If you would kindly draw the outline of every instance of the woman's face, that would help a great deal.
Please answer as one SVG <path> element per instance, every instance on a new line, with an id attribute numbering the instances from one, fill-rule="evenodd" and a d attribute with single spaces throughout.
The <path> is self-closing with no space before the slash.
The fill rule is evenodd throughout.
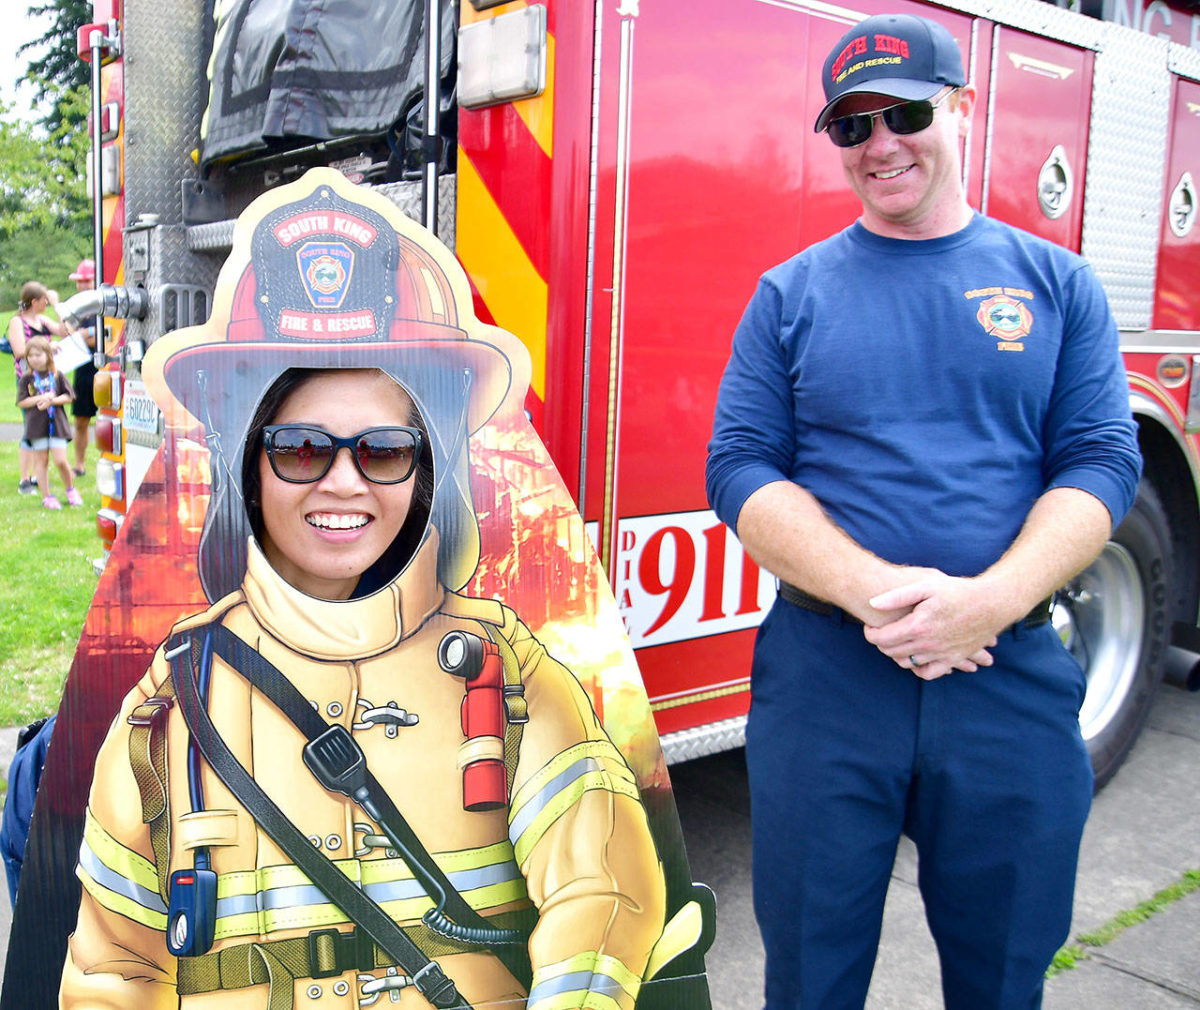
<path id="1" fill-rule="evenodd" d="M 362 574 L 384 553 L 399 532 L 409 512 L 415 480 L 413 475 L 402 483 L 386 485 L 369 482 L 361 474 L 348 450 L 339 450 L 327 474 L 308 485 L 284 482 L 275 476 L 265 451 L 260 451 L 259 465 L 264 554 L 279 574 L 294 587 L 316 598 L 348 599 Z M 414 410 L 412 400 L 394 380 L 378 370 L 334 370 L 311 378 L 287 395 L 271 424 L 305 423 L 320 426 L 336 436 L 349 437 L 371 427 L 412 424 Z"/>

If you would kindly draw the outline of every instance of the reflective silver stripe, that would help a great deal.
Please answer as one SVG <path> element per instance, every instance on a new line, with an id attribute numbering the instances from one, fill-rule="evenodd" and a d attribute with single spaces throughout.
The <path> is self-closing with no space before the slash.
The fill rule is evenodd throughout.
<path id="1" fill-rule="evenodd" d="M 530 1006 L 534 1005 L 540 1000 L 565 993 L 572 992 L 600 993 L 614 998 L 625 993 L 624 987 L 614 979 L 608 976 L 588 971 L 570 973 L 537 983 L 531 988 L 527 1001 Z"/>
<path id="2" fill-rule="evenodd" d="M 257 893 L 248 895 L 236 895 L 217 899 L 216 914 L 218 919 L 257 912 L 259 910 Z"/>
<path id="3" fill-rule="evenodd" d="M 263 910 L 290 909 L 314 905 L 329 904 L 330 900 L 315 885 L 308 884 L 276 888 L 260 892 Z"/>
<path id="4" fill-rule="evenodd" d="M 85 841 L 81 845 L 79 859 L 80 868 L 100 886 L 124 897 L 147 909 L 165 916 L 169 910 L 159 894 L 140 885 L 104 864 Z"/>
<path id="5" fill-rule="evenodd" d="M 330 899 L 313 884 L 298 884 L 261 891 L 256 895 L 235 895 L 220 899 L 217 904 L 217 918 L 255 912 L 261 909 L 272 910 L 329 904 Z M 514 861 L 509 860 L 502 863 L 446 874 L 456 890 L 464 893 L 518 879 L 520 872 Z M 371 883 L 362 888 L 366 894 L 379 903 L 425 897 L 425 891 L 415 879 L 407 878 L 400 880 Z"/>
<path id="6" fill-rule="evenodd" d="M 510 824 L 509 831 L 510 840 L 515 846 L 523 833 L 552 798 L 579 778 L 586 774 L 602 770 L 602 764 L 593 757 L 584 757 L 553 778 L 527 801 L 516 814 Z"/>
<path id="7" fill-rule="evenodd" d="M 520 871 L 512 860 L 499 864 L 495 864 L 476 869 L 458 871 L 446 875 L 457 890 L 462 893 L 510 881 L 520 877 Z M 416 880 L 407 880 L 373 883 L 364 888 L 365 892 L 378 902 L 392 901 L 424 896 L 425 892 Z"/>

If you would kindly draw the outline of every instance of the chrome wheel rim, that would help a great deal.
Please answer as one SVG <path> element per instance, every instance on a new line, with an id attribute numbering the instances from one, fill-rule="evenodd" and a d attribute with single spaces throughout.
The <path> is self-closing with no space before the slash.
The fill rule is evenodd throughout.
<path id="1" fill-rule="evenodd" d="M 1089 741 L 1102 732 L 1115 718 L 1125 702 L 1136 676 L 1144 638 L 1145 605 L 1143 582 L 1133 556 L 1126 548 L 1110 541 L 1098 559 L 1055 596 L 1051 614 L 1052 623 L 1064 644 L 1083 668 L 1087 678 L 1087 693 L 1079 717 L 1083 737 Z"/>

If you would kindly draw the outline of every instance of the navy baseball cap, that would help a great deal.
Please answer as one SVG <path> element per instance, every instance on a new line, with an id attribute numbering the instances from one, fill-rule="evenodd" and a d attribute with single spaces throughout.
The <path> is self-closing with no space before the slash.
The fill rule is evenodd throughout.
<path id="1" fill-rule="evenodd" d="M 827 101 L 816 121 L 813 131 L 821 132 L 827 124 L 835 105 L 847 95 L 862 93 L 880 94 L 906 101 L 930 99 L 946 86 L 962 87 L 966 82 L 960 51 L 949 31 L 934 21 L 907 14 L 884 14 L 866 18 L 848 31 L 831 50 L 823 65 L 822 82 Z"/>

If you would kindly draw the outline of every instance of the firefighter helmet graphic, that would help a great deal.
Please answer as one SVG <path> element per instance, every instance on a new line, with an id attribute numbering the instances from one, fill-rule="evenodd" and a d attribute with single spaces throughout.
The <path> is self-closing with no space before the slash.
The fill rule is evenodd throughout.
<path id="1" fill-rule="evenodd" d="M 470 309 L 470 294 L 463 273 L 447 250 L 421 245 L 420 228 L 380 195 L 362 191 L 331 170 L 313 170 L 299 182 L 277 189 L 238 221 L 233 251 L 222 270 L 212 318 L 204 325 L 169 334 L 152 345 L 144 369 L 151 392 L 161 388 L 203 426 L 204 420 L 191 407 L 204 403 L 214 416 L 240 409 L 233 403 L 216 404 L 213 385 L 232 364 L 241 378 L 251 372 L 278 372 L 283 361 L 299 367 L 379 367 L 394 374 L 407 366 L 413 374 L 427 371 L 434 356 L 440 368 L 467 371 L 468 430 L 475 431 L 502 406 L 518 409 L 528 386 L 528 351 L 510 333 L 478 322 Z M 211 387 L 205 402 L 188 395 L 202 371 Z"/>
<path id="2" fill-rule="evenodd" d="M 1017 341 L 1028 335 L 1032 329 L 1033 315 L 1024 303 L 1010 296 L 1001 294 L 988 298 L 981 303 L 977 311 L 977 319 L 988 334 L 1002 341 Z"/>
<path id="3" fill-rule="evenodd" d="M 214 456 L 214 493 L 200 555 L 201 578 L 209 599 L 218 599 L 238 586 L 245 571 L 245 543 L 251 532 L 241 494 L 243 436 L 262 393 L 285 368 L 380 368 L 400 383 L 427 421 L 438 481 L 430 523 L 442 533 L 439 574 L 448 588 L 462 588 L 479 561 L 479 534 L 469 486 L 466 439 L 498 411 L 518 410 L 528 385 L 529 353 L 510 333 L 478 322 L 471 311 L 470 293 L 459 266 L 444 248 L 423 241 L 421 230 L 384 198 L 354 186 L 332 170 L 317 170 L 261 199 L 238 221 L 233 250 L 221 273 L 212 318 L 204 325 L 172 333 L 154 343 L 143 367 L 148 389 L 162 402 L 173 401 L 176 422 L 200 427 Z"/>

